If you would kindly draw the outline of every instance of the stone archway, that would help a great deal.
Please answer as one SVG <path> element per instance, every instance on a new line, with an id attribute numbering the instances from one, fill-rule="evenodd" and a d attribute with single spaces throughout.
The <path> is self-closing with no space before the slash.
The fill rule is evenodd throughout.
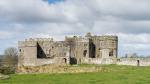
<path id="1" fill-rule="evenodd" d="M 66 64 L 67 63 L 67 59 L 65 58 L 63 58 L 62 61 L 62 63 Z"/>

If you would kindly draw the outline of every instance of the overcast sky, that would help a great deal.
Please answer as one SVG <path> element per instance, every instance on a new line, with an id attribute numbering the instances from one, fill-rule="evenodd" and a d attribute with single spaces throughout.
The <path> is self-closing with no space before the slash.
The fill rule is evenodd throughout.
<path id="1" fill-rule="evenodd" d="M 17 47 L 17 41 L 32 37 L 53 37 L 57 39 L 55 40 L 63 40 L 63 37 L 67 35 L 83 35 L 87 32 L 90 32 L 97 35 L 108 35 L 106 34 L 118 35 L 119 39 L 119 54 L 120 56 L 125 54 L 126 53 L 137 53 L 140 55 L 150 55 L 150 0 L 48 0 L 50 1 L 44 0 L 0 0 L 0 43 L 1 45 L 0 50 L 0 54 L 3 54 L 4 49 L 11 46 Z"/>

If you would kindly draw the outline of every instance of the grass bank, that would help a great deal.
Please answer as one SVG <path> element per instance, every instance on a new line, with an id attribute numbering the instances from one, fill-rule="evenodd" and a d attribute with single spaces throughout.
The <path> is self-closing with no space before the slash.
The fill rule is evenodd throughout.
<path id="1" fill-rule="evenodd" d="M 103 67 L 107 69 L 108 69 L 108 71 L 100 72 L 81 73 L 76 73 L 54 74 L 14 74 L 10 75 L 10 79 L 4 80 L 0 80 L 0 84 L 150 84 L 150 67 L 140 67 L 126 66 L 108 65 L 93 65 L 99 67 Z M 80 65 L 77 67 L 84 66 L 89 67 L 92 65 Z"/>

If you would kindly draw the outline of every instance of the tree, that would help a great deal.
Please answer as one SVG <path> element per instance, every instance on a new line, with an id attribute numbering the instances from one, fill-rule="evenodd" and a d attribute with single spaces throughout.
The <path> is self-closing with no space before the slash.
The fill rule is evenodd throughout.
<path id="1" fill-rule="evenodd" d="M 8 47 L 10 48 L 7 48 L 4 52 L 3 64 L 6 66 L 10 66 L 8 67 L 13 66 L 17 65 L 17 64 L 18 58 L 17 60 L 18 56 L 18 52 L 17 49 L 13 47 Z"/>

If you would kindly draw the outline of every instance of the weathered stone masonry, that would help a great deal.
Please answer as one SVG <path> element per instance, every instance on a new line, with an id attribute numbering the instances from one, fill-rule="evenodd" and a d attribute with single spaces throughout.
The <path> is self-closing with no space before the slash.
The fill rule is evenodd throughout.
<path id="1" fill-rule="evenodd" d="M 24 41 L 20 41 L 18 42 L 19 54 L 19 61 L 18 65 L 21 66 L 38 66 L 48 64 L 84 64 L 82 63 L 91 64 L 112 64 L 116 62 L 117 55 L 118 49 L 118 37 L 116 36 L 93 36 L 89 33 L 87 33 L 85 37 L 80 37 L 82 36 L 76 37 L 78 36 L 71 37 L 67 37 L 66 36 L 65 41 L 55 41 L 51 38 L 40 38 L 32 39 L 34 38 L 27 39 Z"/>

